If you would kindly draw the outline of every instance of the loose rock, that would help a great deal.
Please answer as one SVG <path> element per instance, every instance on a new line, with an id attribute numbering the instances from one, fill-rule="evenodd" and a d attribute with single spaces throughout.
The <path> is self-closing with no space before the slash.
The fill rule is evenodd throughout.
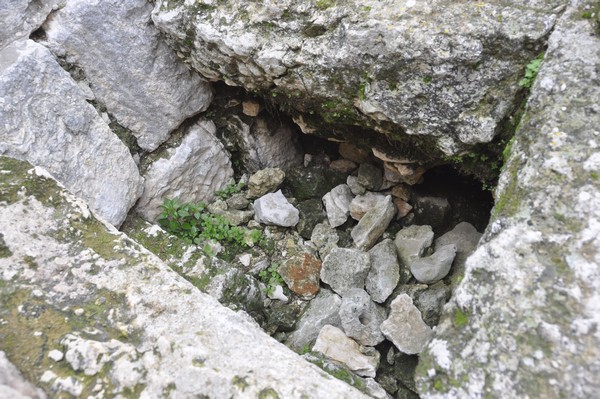
<path id="1" fill-rule="evenodd" d="M 403 265 L 408 267 L 414 259 L 420 258 L 428 247 L 430 247 L 433 241 L 434 234 L 430 226 L 419 226 L 413 225 L 399 231 L 396 236 L 394 242 L 398 251 L 398 255 Z"/>
<path id="2" fill-rule="evenodd" d="M 456 256 L 453 263 L 453 278 L 455 282 L 454 277 L 464 276 L 465 264 L 467 259 L 475 250 L 482 235 L 470 224 L 466 222 L 461 222 L 452 230 L 436 239 L 434 243 L 434 247 L 436 250 L 446 245 L 452 244 L 456 246 Z"/>
<path id="3" fill-rule="evenodd" d="M 301 236 L 306 239 L 310 239 L 315 226 L 321 222 L 326 218 L 326 214 L 323 208 L 323 204 L 321 199 L 311 199 L 302 202 L 297 205 L 297 209 L 299 210 L 299 221 L 296 227 L 296 229 Z"/>
<path id="4" fill-rule="evenodd" d="M 276 168 L 268 168 L 266 169 L 260 170 L 250 176 L 248 183 L 248 190 L 247 197 L 251 199 L 261 197 L 268 193 L 273 192 L 279 188 L 285 179 L 285 173 L 283 170 Z"/>
<path id="5" fill-rule="evenodd" d="M 418 354 L 423 350 L 432 337 L 433 333 L 430 327 L 423 322 L 420 311 L 414 306 L 411 298 L 405 294 L 401 294 L 392 302 L 390 316 L 381 324 L 381 330 L 386 337 L 393 342 L 396 347 L 402 352 L 406 354 Z"/>
<path id="6" fill-rule="evenodd" d="M 410 263 L 410 270 L 414 277 L 420 282 L 427 284 L 432 284 L 444 278 L 449 272 L 456 253 L 456 248 L 452 243 L 439 248 L 435 253 L 425 258 L 413 259 Z"/>
<path id="7" fill-rule="evenodd" d="M 382 170 L 375 166 L 369 163 L 363 163 L 359 166 L 357 178 L 357 183 L 369 190 L 375 191 L 380 190 L 381 186 L 383 182 L 383 177 Z"/>
<path id="8" fill-rule="evenodd" d="M 374 302 L 383 303 L 389 296 L 397 285 L 400 279 L 400 266 L 398 260 L 395 246 L 392 240 L 386 239 L 373 247 L 369 252 L 371 267 L 366 280 L 365 287 Z"/>
<path id="9" fill-rule="evenodd" d="M 369 256 L 367 253 L 354 249 L 338 248 L 334 248 L 324 259 L 321 275 L 321 280 L 332 288 L 336 292 L 342 296 L 349 288 L 364 288 L 365 280 L 371 266 Z"/>
<path id="10" fill-rule="evenodd" d="M 300 253 L 289 255 L 282 265 L 277 270 L 289 288 L 297 294 L 306 299 L 312 299 L 319 291 L 320 274 L 322 262 L 315 257 L 311 252 L 301 252 Z"/>
<path id="11" fill-rule="evenodd" d="M 351 175 L 347 177 L 346 183 L 349 187 L 353 195 L 361 195 L 365 194 L 366 190 L 366 188 L 358 183 L 358 178 L 355 176 Z"/>
<path id="12" fill-rule="evenodd" d="M 356 246 L 361 249 L 366 250 L 370 249 L 382 235 L 387 228 L 394 217 L 396 210 L 391 200 L 391 196 L 387 196 L 383 205 L 377 208 L 372 209 L 367 212 L 353 229 L 351 233 L 353 239 Z"/>
<path id="13" fill-rule="evenodd" d="M 385 195 L 377 193 L 370 192 L 366 192 L 365 194 L 354 197 L 351 202 L 349 208 L 351 217 L 356 220 L 360 220 L 364 215 L 368 211 L 377 208 L 385 206 L 387 199 Z"/>
<path id="14" fill-rule="evenodd" d="M 316 225 L 312 232 L 311 236 L 311 240 L 316 246 L 319 252 L 321 259 L 325 259 L 328 254 L 335 248 L 337 248 L 340 238 L 337 230 L 331 227 L 328 222 L 324 222 Z"/>
<path id="15" fill-rule="evenodd" d="M 385 339 L 380 329 L 380 326 L 387 316 L 384 308 L 375 304 L 364 289 L 360 288 L 347 289 L 342 298 L 342 302 L 339 311 L 342 327 L 347 336 L 354 339 L 359 343 L 366 346 L 374 346 L 380 343 Z"/>
<path id="16" fill-rule="evenodd" d="M 297 209 L 291 205 L 283 195 L 279 189 L 278 192 L 267 194 L 256 200 L 253 205 L 255 213 L 255 220 L 260 223 L 266 224 L 270 224 L 285 227 L 293 227 L 299 222 L 299 213 Z"/>
<path id="17" fill-rule="evenodd" d="M 330 225 L 334 228 L 343 224 L 347 221 L 349 213 L 349 208 L 353 197 L 348 185 L 343 184 L 336 187 L 324 196 L 323 200 Z"/>

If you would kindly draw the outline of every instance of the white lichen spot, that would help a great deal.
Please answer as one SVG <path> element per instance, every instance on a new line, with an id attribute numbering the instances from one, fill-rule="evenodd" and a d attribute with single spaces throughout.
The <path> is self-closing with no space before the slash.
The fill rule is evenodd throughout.
<path id="1" fill-rule="evenodd" d="M 57 378 L 57 375 L 53 372 L 49 370 L 48 370 L 44 372 L 40 378 L 40 381 L 43 383 L 47 383 Z"/>
<path id="2" fill-rule="evenodd" d="M 144 233 L 150 237 L 156 237 L 159 233 L 163 234 L 167 234 L 165 232 L 160 226 L 156 225 L 151 225 L 143 230 Z"/>
<path id="3" fill-rule="evenodd" d="M 452 363 L 451 359 L 451 355 L 448 349 L 446 341 L 442 340 L 435 338 L 437 339 L 433 339 L 429 345 L 429 352 L 439 366 L 445 370 L 449 370 Z"/>
<path id="4" fill-rule="evenodd" d="M 46 177 L 44 178 L 55 180 L 51 173 L 46 169 L 42 167 L 38 166 L 35 166 L 34 168 L 28 171 L 28 174 L 34 174 L 37 176 L 42 177 Z"/>
<path id="5" fill-rule="evenodd" d="M 56 362 L 57 362 L 61 361 L 64 357 L 64 355 L 62 351 L 54 349 L 55 350 L 51 350 L 48 354 L 48 357 Z"/>

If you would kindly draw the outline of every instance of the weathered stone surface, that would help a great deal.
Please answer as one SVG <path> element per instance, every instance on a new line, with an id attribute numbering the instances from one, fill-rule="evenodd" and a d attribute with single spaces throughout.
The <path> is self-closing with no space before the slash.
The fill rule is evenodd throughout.
<path id="1" fill-rule="evenodd" d="M 273 4 L 239 2 L 223 4 L 211 3 L 210 9 L 197 7 L 190 2 L 156 1 L 153 16 L 154 23 L 170 37 L 171 44 L 183 53 L 195 69 L 208 78 L 244 87 L 253 91 L 269 91 L 274 101 L 304 112 L 304 131 L 317 131 L 320 121 L 372 126 L 387 134 L 388 139 L 430 136 L 439 150 L 450 155 L 468 146 L 493 140 L 498 123 L 512 111 L 523 67 L 538 54 L 552 28 L 562 4 L 560 0 L 536 1 L 523 10 L 522 4 L 454 2 L 439 0 L 424 2 L 397 0 L 385 2 L 376 1 L 318 2 L 303 0 Z M 426 145 L 424 151 L 432 157 L 432 145 Z M 414 153 L 418 148 L 408 145 L 404 151 Z"/>
<path id="2" fill-rule="evenodd" d="M 372 397 L 376 399 L 392 399 L 392 396 L 387 393 L 383 387 L 372 378 L 366 378 L 365 381 L 366 392 Z"/>
<path id="3" fill-rule="evenodd" d="M 29 37 L 32 32 L 39 28 L 53 9 L 61 0 L 49 0 L 41 2 L 34 0 L 11 0 L 9 1 L 3 1 L 0 5 L 0 49 L 12 42 Z"/>
<path id="4" fill-rule="evenodd" d="M 415 216 L 414 223 L 421 225 L 428 225 L 432 227 L 434 231 L 444 230 L 450 221 L 452 215 L 451 213 L 452 209 L 450 204 L 446 198 L 427 196 L 413 195 L 411 202 L 413 205 L 413 211 Z"/>
<path id="5" fill-rule="evenodd" d="M 86 397 L 100 391 L 108 398 L 130 391 L 141 397 L 160 397 L 167 391 L 174 396 L 207 396 L 217 398 L 247 395 L 258 397 L 272 391 L 280 397 L 306 396 L 311 397 L 362 397 L 359 392 L 304 361 L 267 335 L 242 312 L 237 313 L 223 307 L 175 273 L 155 256 L 108 224 L 95 219 L 83 202 L 57 186 L 55 182 L 34 174 L 31 165 L 0 157 L 0 191 L 4 200 L 0 208 L 0 230 L 10 254 L 0 259 L 0 297 L 2 301 L 0 316 L 5 322 L 0 324 L 0 350 L 5 351 L 20 371 L 26 371 L 30 381 L 55 397 Z M 52 349 L 63 348 L 62 343 L 67 344 L 66 361 L 55 362 L 47 357 Z M 69 349 L 82 354 L 85 347 L 94 349 L 100 358 L 70 356 Z M 113 354 L 98 374 L 92 374 L 104 360 L 102 353 Z M 89 371 L 87 375 L 75 372 L 74 368 Z"/>
<path id="6" fill-rule="evenodd" d="M 349 187 L 351 191 L 354 195 L 361 195 L 365 194 L 366 190 L 366 188 L 358 183 L 358 177 L 354 176 L 351 175 L 347 177 L 346 183 Z"/>
<path id="7" fill-rule="evenodd" d="M 374 346 L 380 343 L 385 339 L 380 329 L 380 325 L 386 318 L 385 308 L 379 306 L 373 302 L 365 290 L 361 288 L 353 288 L 347 290 L 343 295 L 339 313 L 343 330 L 347 336 L 366 346 Z"/>
<path id="8" fill-rule="evenodd" d="M 451 291 L 449 286 L 445 285 L 443 281 L 437 283 L 432 285 L 422 292 L 417 295 L 416 299 L 413 299 L 413 303 L 421 312 L 423 321 L 431 327 L 437 326 L 442 313 L 443 307 L 450 297 Z"/>
<path id="9" fill-rule="evenodd" d="M 414 306 L 411 298 L 405 294 L 401 294 L 391 303 L 391 311 L 388 318 L 381 324 L 381 330 L 386 337 L 402 352 L 406 354 L 416 354 L 420 353 L 431 339 L 433 334 L 431 328 L 424 323 L 421 316 L 421 312 Z"/>
<path id="10" fill-rule="evenodd" d="M 581 17 L 581 7 L 592 2 L 571 1 L 550 38 L 544 61 L 532 89 L 525 115 L 517 132 L 496 191 L 496 202 L 491 221 L 476 251 L 467 261 L 465 276 L 446 309 L 433 339 L 422 355 L 417 374 L 417 386 L 423 398 L 488 396 L 508 398 L 538 397 L 553 398 L 587 398 L 596 396 L 600 389 L 600 337 L 598 333 L 600 293 L 600 194 L 598 140 L 600 122 L 599 85 L 600 39 L 590 21 Z M 459 385 L 441 383 L 442 390 L 435 389 L 436 381 L 459 381 Z"/>
<path id="11" fill-rule="evenodd" d="M 225 187 L 233 176 L 233 171 L 229 157 L 223 146 L 215 136 L 215 125 L 212 121 L 203 120 L 192 126 L 184 137 L 179 146 L 167 149 L 148 168 L 144 174 L 144 192 L 136 207 L 139 213 L 149 221 L 155 221 L 161 212 L 160 206 L 167 199 L 177 198 L 182 202 L 195 202 L 213 200 L 215 191 Z"/>
<path id="12" fill-rule="evenodd" d="M 411 211 L 413 208 L 410 204 L 403 200 L 399 198 L 393 198 L 393 203 L 396 208 L 396 218 L 399 219 L 406 217 Z"/>
<path id="13" fill-rule="evenodd" d="M 369 190 L 375 191 L 380 190 L 381 186 L 383 182 L 383 173 L 381 169 L 372 164 L 368 163 L 362 163 L 359 167 L 357 177 L 357 183 Z"/>
<path id="14" fill-rule="evenodd" d="M 345 183 L 347 176 L 343 174 L 327 168 L 317 167 L 306 167 L 308 168 L 299 167 L 287 171 L 285 183 L 291 190 L 293 195 L 297 200 L 302 201 L 313 198 L 322 198 L 325 194 L 338 185 Z"/>
<path id="15" fill-rule="evenodd" d="M 336 292 L 341 295 L 350 288 L 360 288 L 364 287 L 366 277 L 371 266 L 370 259 L 368 254 L 359 250 L 343 248 L 335 248 L 324 258 L 321 274 L 321 280 L 332 288 Z"/>
<path id="16" fill-rule="evenodd" d="M 299 221 L 296 227 L 299 234 L 306 239 L 310 239 L 315 226 L 321 222 L 326 218 L 326 214 L 323 208 L 323 204 L 321 199 L 312 199 L 301 202 L 296 206 L 299 211 Z"/>
<path id="17" fill-rule="evenodd" d="M 453 243 L 441 247 L 431 255 L 427 257 L 415 259 L 410 262 L 410 270 L 413 275 L 419 282 L 427 284 L 432 284 L 444 278 L 449 272 L 456 253 L 456 248 Z"/>
<path id="18" fill-rule="evenodd" d="M 342 157 L 358 164 L 361 164 L 368 160 L 370 154 L 366 149 L 360 148 L 353 144 L 348 142 L 344 142 L 339 144 L 339 152 Z"/>
<path id="19" fill-rule="evenodd" d="M 372 348 L 365 348 L 346 336 L 343 331 L 336 327 L 331 325 L 325 325 L 321 330 L 312 349 L 315 351 L 322 353 L 326 356 L 343 364 L 358 375 L 370 377 L 375 377 L 377 368 L 379 364 L 379 352 Z"/>
<path id="20" fill-rule="evenodd" d="M 475 250 L 482 234 L 477 231 L 474 226 L 466 222 L 461 222 L 450 231 L 438 238 L 434 242 L 434 249 L 438 249 L 443 246 L 451 244 L 456 245 L 456 255 L 452 267 L 452 272 L 454 281 L 464 276 L 465 267 L 465 263 L 467 259 Z"/>
<path id="21" fill-rule="evenodd" d="M 378 207 L 370 210 L 361 218 L 359 222 L 352 230 L 351 235 L 354 242 L 357 247 L 364 250 L 370 249 L 382 235 L 387 228 L 394 217 L 396 212 L 396 209 L 391 200 L 391 196 L 385 196 L 385 202 Z"/>
<path id="22" fill-rule="evenodd" d="M 293 227 L 299 222 L 299 212 L 295 207 L 290 204 L 280 190 L 276 192 L 265 195 L 253 202 L 253 206 L 255 213 L 255 220 L 260 223 L 266 224 L 270 224 L 285 227 Z"/>
<path id="23" fill-rule="evenodd" d="M 324 203 L 330 225 L 334 228 L 344 224 L 347 220 L 350 212 L 349 209 L 353 196 L 349 188 L 345 183 L 334 188 L 322 198 Z"/>
<path id="24" fill-rule="evenodd" d="M 356 169 L 358 165 L 355 163 L 349 160 L 345 159 L 341 159 L 335 160 L 330 163 L 329 167 L 334 170 L 338 171 L 342 173 L 350 174 L 351 173 Z"/>
<path id="25" fill-rule="evenodd" d="M 277 270 L 291 291 L 307 299 L 312 298 L 319 292 L 320 274 L 322 262 L 316 258 L 314 254 L 307 251 L 303 251 L 296 254 L 288 254 L 284 263 Z"/>
<path id="26" fill-rule="evenodd" d="M 45 393 L 40 389 L 34 386 L 29 381 L 25 380 L 17 368 L 8 360 L 4 351 L 0 351 L 0 397 L 14 399 L 45 399 L 46 397 Z"/>
<path id="27" fill-rule="evenodd" d="M 66 1 L 43 26 L 46 38 L 44 42 L 55 54 L 82 68 L 96 98 L 103 103 L 120 124 L 131 130 L 142 148 L 151 151 L 167 140 L 169 134 L 187 118 L 207 109 L 212 99 L 211 86 L 197 74 L 190 71 L 177 57 L 173 50 L 164 43 L 158 30 L 151 23 L 152 5 L 144 0 L 130 0 L 126 2 L 115 0 Z"/>
<path id="28" fill-rule="evenodd" d="M 42 166 L 70 190 L 87 201 L 94 211 L 114 225 L 120 225 L 142 192 L 142 181 L 135 163 L 126 147 L 113 133 L 91 105 L 87 103 L 81 90 L 71 78 L 58 64 L 46 48 L 30 40 L 13 42 L 0 51 L 0 121 L 0 154 L 27 160 L 37 166 Z"/>
<path id="29" fill-rule="evenodd" d="M 354 220 L 359 220 L 363 217 L 365 213 L 372 209 L 382 207 L 386 205 L 387 199 L 385 195 L 377 193 L 370 192 L 366 192 L 365 194 L 354 197 L 351 202 L 349 208 L 350 214 Z"/>
<path id="30" fill-rule="evenodd" d="M 336 229 L 334 229 L 330 226 L 328 222 L 324 222 L 316 225 L 312 232 L 311 236 L 311 240 L 316 246 L 319 252 L 321 259 L 325 259 L 328 254 L 335 248 L 337 248 L 340 238 Z"/>
<path id="31" fill-rule="evenodd" d="M 248 190 L 247 197 L 254 199 L 275 191 L 281 186 L 285 178 L 285 172 L 278 168 L 267 168 L 258 171 L 251 175 L 248 181 Z"/>
<path id="32" fill-rule="evenodd" d="M 404 266 L 410 266 L 413 259 L 420 258 L 428 247 L 430 247 L 433 241 L 434 234 L 430 226 L 419 226 L 413 225 L 400 230 L 397 234 L 394 241 L 400 261 Z"/>
<path id="33" fill-rule="evenodd" d="M 400 279 L 400 266 L 398 260 L 395 246 L 392 240 L 386 239 L 373 247 L 369 252 L 371 267 L 366 279 L 365 287 L 374 302 L 383 303 L 389 296 L 397 285 Z"/>
<path id="34" fill-rule="evenodd" d="M 285 343 L 291 348 L 299 353 L 314 342 L 322 328 L 326 325 L 341 327 L 341 322 L 339 314 L 339 310 L 341 303 L 341 297 L 328 289 L 322 289 L 319 293 L 310 303 L 306 310 L 298 321 L 295 331 L 292 332 Z"/>
<path id="35" fill-rule="evenodd" d="M 247 209 L 250 204 L 250 201 L 245 197 L 247 196 L 243 193 L 235 193 L 229 198 L 225 201 L 228 207 L 228 209 L 235 210 L 243 210 Z"/>

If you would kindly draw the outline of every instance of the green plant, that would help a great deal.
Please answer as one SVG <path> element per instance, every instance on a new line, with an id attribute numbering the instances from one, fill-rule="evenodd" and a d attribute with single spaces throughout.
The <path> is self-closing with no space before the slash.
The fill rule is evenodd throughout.
<path id="1" fill-rule="evenodd" d="M 237 184 L 233 181 L 230 183 L 224 188 L 220 190 L 216 191 L 215 195 L 219 198 L 223 200 L 225 200 L 229 198 L 234 194 L 241 192 L 245 187 L 245 183 L 241 182 L 237 183 Z"/>
<path id="2" fill-rule="evenodd" d="M 335 6 L 335 0 L 316 0 L 315 3 L 315 5 L 318 9 L 323 10 L 333 6 L 334 4 Z"/>
<path id="3" fill-rule="evenodd" d="M 261 281 L 267 285 L 267 294 L 270 295 L 274 292 L 276 286 L 281 285 L 284 283 L 283 279 L 277 270 L 279 265 L 276 263 L 272 263 L 268 268 L 264 269 L 259 272 L 259 277 L 260 281 Z"/>
<path id="4" fill-rule="evenodd" d="M 519 85 L 526 88 L 531 88 L 536 77 L 538 73 L 542 62 L 544 58 L 544 53 L 542 52 L 533 60 L 526 66 L 525 74 L 523 78 L 519 81 Z"/>

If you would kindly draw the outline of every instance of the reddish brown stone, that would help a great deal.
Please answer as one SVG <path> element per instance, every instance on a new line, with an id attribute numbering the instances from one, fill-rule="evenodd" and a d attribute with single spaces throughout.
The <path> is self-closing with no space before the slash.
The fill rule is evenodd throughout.
<path id="1" fill-rule="evenodd" d="M 278 268 L 278 272 L 291 290 L 302 297 L 309 299 L 313 297 L 318 293 L 319 289 L 320 274 L 322 262 L 313 255 L 307 252 L 303 252 L 288 259 Z"/>

